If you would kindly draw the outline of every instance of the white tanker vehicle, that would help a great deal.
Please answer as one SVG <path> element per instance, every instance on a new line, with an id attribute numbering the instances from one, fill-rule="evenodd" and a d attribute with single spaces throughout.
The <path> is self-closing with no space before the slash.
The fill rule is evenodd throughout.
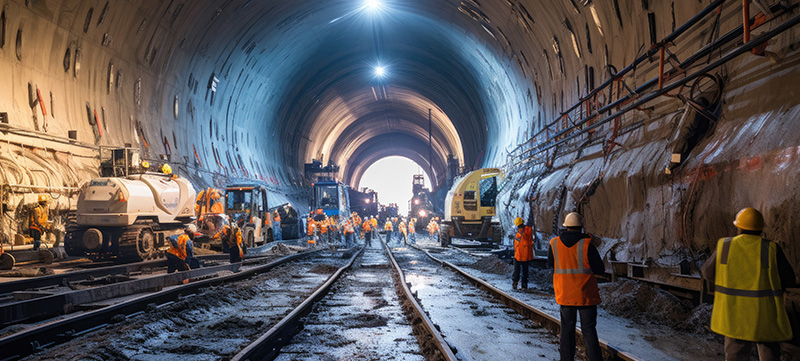
<path id="1" fill-rule="evenodd" d="M 160 257 L 168 247 L 164 239 L 168 236 L 181 233 L 186 224 L 192 221 L 196 193 L 192 185 L 186 180 L 173 175 L 154 173 L 146 173 L 115 177 L 94 178 L 82 186 L 77 203 L 77 215 L 74 223 L 69 226 L 64 242 L 66 252 L 71 256 L 84 256 L 94 260 L 138 261 Z"/>

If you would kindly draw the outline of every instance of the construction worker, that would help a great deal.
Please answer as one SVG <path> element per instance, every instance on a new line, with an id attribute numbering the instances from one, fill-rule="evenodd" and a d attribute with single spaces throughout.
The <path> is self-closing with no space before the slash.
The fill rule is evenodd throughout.
<path id="1" fill-rule="evenodd" d="M 749 360 L 753 344 L 756 346 L 760 360 L 781 360 L 780 342 L 793 339 L 793 334 L 784 303 L 784 292 L 786 288 L 796 287 L 795 273 L 778 243 L 760 237 L 765 223 L 762 214 L 754 208 L 744 208 L 738 212 L 733 223 L 738 231 L 738 236 L 719 239 L 715 251 L 701 267 L 701 273 L 706 280 L 715 285 L 714 303 L 711 318 L 711 330 L 724 336 L 725 360 Z"/>
<path id="2" fill-rule="evenodd" d="M 222 241 L 224 248 L 228 250 L 231 263 L 241 262 L 244 254 L 242 247 L 242 235 L 241 230 L 235 222 L 231 222 L 230 225 L 226 224 L 218 235 L 214 237 L 219 237 Z"/>
<path id="3" fill-rule="evenodd" d="M 273 240 L 278 241 L 282 241 L 281 218 L 280 214 L 277 209 L 273 213 L 273 220 L 272 224 L 273 234 Z"/>
<path id="4" fill-rule="evenodd" d="M 310 244 L 316 244 L 316 226 L 314 221 L 312 217 L 310 215 L 307 219 L 307 242 Z"/>
<path id="5" fill-rule="evenodd" d="M 604 264 L 596 248 L 592 243 L 600 240 L 591 235 L 583 233 L 582 229 L 584 224 L 582 216 L 573 211 L 566 216 L 563 225 L 566 229 L 560 236 L 550 239 L 550 249 L 548 257 L 548 267 L 554 267 L 553 284 L 556 301 L 561 307 L 561 322 L 560 349 L 561 361 L 574 360 L 575 352 L 575 339 L 577 315 L 580 314 L 581 327 L 586 347 L 587 358 L 591 361 L 601 361 L 602 357 L 596 329 L 597 311 L 597 306 L 601 301 L 595 275 L 604 273 Z"/>
<path id="6" fill-rule="evenodd" d="M 410 241 L 414 244 L 416 244 L 416 221 L 413 217 L 409 222 L 408 228 L 409 236 Z"/>
<path id="7" fill-rule="evenodd" d="M 399 229 L 400 235 L 402 239 L 404 244 L 407 244 L 407 233 L 408 235 L 407 227 L 405 221 L 401 219 L 399 223 Z"/>
<path id="8" fill-rule="evenodd" d="M 517 227 L 514 244 L 514 269 L 512 277 L 512 288 L 517 289 L 521 274 L 521 290 L 524 291 L 528 289 L 528 277 L 529 265 L 533 257 L 533 231 L 530 222 L 526 225 L 521 217 L 517 217 L 514 222 Z"/>
<path id="9" fill-rule="evenodd" d="M 371 236 L 375 237 L 378 229 L 378 221 L 377 219 L 374 215 L 370 217 L 371 229 L 373 233 L 373 235 Z"/>
<path id="10" fill-rule="evenodd" d="M 167 272 L 172 273 L 176 271 L 186 271 L 190 269 L 189 264 L 190 261 L 193 257 L 193 245 L 192 241 L 197 230 L 195 224 L 189 224 L 185 229 L 183 234 L 168 237 L 170 247 L 167 251 L 167 257 L 168 267 Z"/>
<path id="11" fill-rule="evenodd" d="M 384 230 L 386 231 L 386 241 L 387 245 L 390 241 L 391 242 L 393 230 L 393 226 L 391 220 L 389 219 L 388 218 L 384 226 Z"/>
<path id="12" fill-rule="evenodd" d="M 371 246 L 372 234 L 372 224 L 371 219 L 367 219 L 363 222 L 362 227 L 362 229 L 364 234 L 364 238 L 366 246 L 370 247 Z"/>
<path id="13" fill-rule="evenodd" d="M 32 209 L 29 215 L 29 234 L 33 241 L 33 250 L 37 250 L 40 249 L 42 233 L 50 228 L 48 221 L 48 197 L 45 193 L 38 195 L 38 205 Z"/>
<path id="14" fill-rule="evenodd" d="M 345 246 L 348 248 L 352 248 L 354 244 L 354 239 L 353 241 L 355 231 L 351 220 L 349 219 L 347 220 L 346 220 L 343 226 L 344 233 L 345 237 Z"/>

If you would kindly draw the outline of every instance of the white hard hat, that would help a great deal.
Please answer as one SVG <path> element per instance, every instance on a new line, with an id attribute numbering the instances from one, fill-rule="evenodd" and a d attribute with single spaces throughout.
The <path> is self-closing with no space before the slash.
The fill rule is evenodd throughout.
<path id="1" fill-rule="evenodd" d="M 570 212 L 572 213 L 567 214 L 564 221 L 563 226 L 566 227 L 583 227 L 583 218 L 579 213 L 575 212 Z"/>
<path id="2" fill-rule="evenodd" d="M 191 223 L 192 224 L 187 225 L 186 230 L 191 231 L 189 232 L 195 233 L 197 232 L 197 228 L 195 224 Z"/>

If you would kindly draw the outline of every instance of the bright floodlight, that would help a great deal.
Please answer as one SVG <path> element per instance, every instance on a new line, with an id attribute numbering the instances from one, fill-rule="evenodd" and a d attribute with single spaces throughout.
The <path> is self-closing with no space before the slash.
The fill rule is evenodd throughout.
<path id="1" fill-rule="evenodd" d="M 376 66 L 374 70 L 375 70 L 375 75 L 378 77 L 384 77 L 386 73 L 386 68 L 383 66 Z"/>
<path id="2" fill-rule="evenodd" d="M 374 12 L 380 10 L 381 6 L 381 1 L 379 0 L 365 0 L 364 3 L 365 8 L 369 10 Z"/>

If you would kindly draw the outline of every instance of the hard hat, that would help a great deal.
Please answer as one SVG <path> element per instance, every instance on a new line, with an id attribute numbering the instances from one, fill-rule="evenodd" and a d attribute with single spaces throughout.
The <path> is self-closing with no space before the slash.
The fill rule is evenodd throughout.
<path id="1" fill-rule="evenodd" d="M 44 202 L 48 201 L 48 196 L 45 194 L 39 194 L 38 197 L 38 201 L 40 202 Z"/>
<path id="2" fill-rule="evenodd" d="M 519 226 L 523 224 L 524 222 L 522 218 L 520 217 L 516 217 L 514 221 L 515 226 Z"/>
<path id="3" fill-rule="evenodd" d="M 187 225 L 186 230 L 190 231 L 191 233 L 195 233 L 197 232 L 197 228 L 195 224 L 191 223 L 192 224 Z"/>
<path id="4" fill-rule="evenodd" d="M 145 169 L 149 169 L 150 165 L 151 164 L 147 161 L 142 161 L 141 163 L 141 167 Z"/>
<path id="5" fill-rule="evenodd" d="M 170 165 L 168 164 L 163 164 L 160 169 L 162 173 L 167 174 L 172 174 L 172 169 Z"/>
<path id="6" fill-rule="evenodd" d="M 572 212 L 566 215 L 563 225 L 565 227 L 583 227 L 583 219 L 581 215 L 576 212 Z"/>
<path id="7" fill-rule="evenodd" d="M 751 207 L 743 209 L 739 211 L 733 223 L 736 227 L 745 230 L 755 231 L 759 231 L 763 230 L 764 224 L 764 220 L 762 214 L 757 210 Z"/>

